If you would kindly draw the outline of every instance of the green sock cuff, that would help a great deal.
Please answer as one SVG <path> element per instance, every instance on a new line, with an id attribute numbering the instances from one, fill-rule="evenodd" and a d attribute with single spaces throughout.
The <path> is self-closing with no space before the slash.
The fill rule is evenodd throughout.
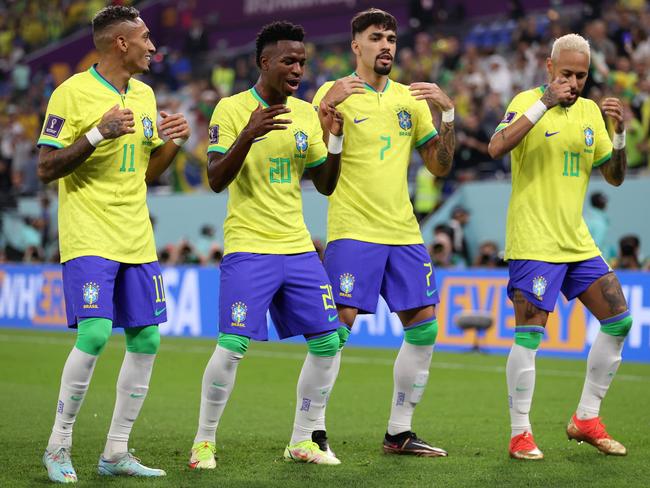
<path id="1" fill-rule="evenodd" d="M 337 328 L 337 332 L 339 337 L 340 344 L 339 347 L 339 351 L 343 348 L 347 341 L 350 335 L 351 331 L 351 329 L 347 326 L 341 326 Z"/>
<path id="2" fill-rule="evenodd" d="M 234 334 L 220 333 L 218 339 L 218 345 L 233 352 L 238 353 L 244 355 L 249 347 L 250 342 L 250 338 Z"/>
<path id="3" fill-rule="evenodd" d="M 132 353 L 149 354 L 157 354 L 160 344 L 160 335 L 158 325 L 149 325 L 151 326 L 125 328 L 124 331 L 126 339 L 126 350 Z"/>
<path id="4" fill-rule="evenodd" d="M 514 342 L 518 345 L 532 350 L 536 350 L 539 348 L 544 332 L 544 327 L 540 326 L 526 325 L 515 327 Z"/>
<path id="5" fill-rule="evenodd" d="M 431 346 L 435 344 L 438 331 L 438 327 L 437 318 L 431 319 L 410 327 L 404 331 L 404 341 L 410 344 L 421 346 Z"/>
<path id="6" fill-rule="evenodd" d="M 336 355 L 340 347 L 339 331 L 333 331 L 325 335 L 308 339 L 307 342 L 309 352 L 317 356 L 326 357 L 331 357 Z"/>
<path id="7" fill-rule="evenodd" d="M 78 324 L 77 337 L 75 347 L 84 352 L 91 355 L 98 356 L 104 349 L 112 332 L 112 321 L 105 318 L 88 318 L 81 320 Z"/>
<path id="8" fill-rule="evenodd" d="M 633 321 L 632 317 L 628 315 L 624 318 L 618 321 L 610 323 L 605 324 L 601 323 L 600 330 L 604 333 L 613 336 L 620 337 L 624 337 L 628 335 L 629 331 L 632 327 Z"/>

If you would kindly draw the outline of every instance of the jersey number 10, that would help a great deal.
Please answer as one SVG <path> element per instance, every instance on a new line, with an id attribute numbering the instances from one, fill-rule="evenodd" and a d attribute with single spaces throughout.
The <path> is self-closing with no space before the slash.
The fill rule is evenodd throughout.
<path id="1" fill-rule="evenodd" d="M 578 177 L 579 173 L 580 153 L 577 153 L 565 151 L 564 154 L 564 169 L 562 175 L 565 176 Z"/>

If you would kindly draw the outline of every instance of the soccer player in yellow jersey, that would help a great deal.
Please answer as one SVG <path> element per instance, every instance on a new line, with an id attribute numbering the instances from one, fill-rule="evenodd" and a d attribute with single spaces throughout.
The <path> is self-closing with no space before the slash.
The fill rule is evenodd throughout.
<path id="1" fill-rule="evenodd" d="M 535 358 L 549 314 L 553 310 L 560 291 L 570 300 L 577 297 L 602 324 L 589 353 L 586 379 L 578 406 L 567 427 L 568 438 L 588 442 L 606 454 L 626 455 L 626 447 L 609 436 L 599 417 L 600 405 L 619 366 L 624 341 L 632 325 L 632 319 L 618 279 L 603 259 L 588 230 L 582 216 L 583 203 L 591 171 L 597 167 L 608 182 L 616 187 L 622 184 L 626 170 L 625 137 L 622 104 L 615 98 L 604 98 L 601 110 L 614 121 L 615 133 L 612 146 L 600 108 L 593 101 L 580 97 L 589 72 L 590 50 L 588 42 L 577 34 L 569 34 L 555 40 L 547 66 L 550 84 L 519 93 L 511 102 L 489 145 L 490 156 L 500 158 L 508 152 L 512 153 L 512 192 L 508 211 L 506 235 L 506 258 L 509 262 L 508 293 L 514 304 L 516 325 L 513 345 L 508 358 L 506 370 L 512 433 L 509 449 L 510 456 L 517 459 L 542 459 L 543 455 L 533 439 L 529 416 L 535 382 Z"/>
<path id="2" fill-rule="evenodd" d="M 211 188 L 218 193 L 229 188 L 227 216 L 224 224 L 225 250 L 221 268 L 219 331 L 218 344 L 204 371 L 198 427 L 188 465 L 193 469 L 215 469 L 215 441 L 217 426 L 234 385 L 237 367 L 252 340 L 268 340 L 267 314 L 269 310 L 280 339 L 303 334 L 309 350 L 297 384 L 297 400 L 293 432 L 284 454 L 285 460 L 332 465 L 341 463 L 330 450 L 325 437 L 314 434 L 316 423 L 325 416 L 325 406 L 336 377 L 335 359 L 340 343 L 337 329 L 339 322 L 329 280 L 315 250 L 303 219 L 300 182 L 303 172 L 307 169 L 320 193 L 331 194 L 337 183 L 340 167 L 342 121 L 338 112 L 323 104 L 318 115 L 308 103 L 293 97 L 302 77 L 306 58 L 302 27 L 286 22 L 275 22 L 264 27 L 256 38 L 256 56 L 261 75 L 253 88 L 221 100 L 215 108 L 209 127 L 208 174 Z M 323 142 L 321 123 L 331 135 L 328 149 Z"/>
<path id="3" fill-rule="evenodd" d="M 64 365 L 54 425 L 43 459 L 51 481 L 69 483 L 78 481 L 70 458 L 73 425 L 86 393 L 98 357 L 108 341 L 113 327 L 124 328 L 127 349 L 117 383 L 117 398 L 105 449 L 99 460 L 98 470 L 100 475 L 164 476 L 164 470 L 145 467 L 128 450 L 128 438 L 146 395 L 160 338 L 157 324 L 166 321 L 165 298 L 146 201 L 146 183 L 157 178 L 169 165 L 190 132 L 183 115 L 161 113 L 163 121 L 158 127 L 155 97 L 150 87 L 131 76 L 148 71 L 151 57 L 155 50 L 147 27 L 133 7 L 110 6 L 97 13 L 92 22 L 94 43 L 100 56 L 99 63 L 62 83 L 52 94 L 38 144 L 40 148 L 38 172 L 43 183 L 59 180 L 59 236 L 68 327 L 77 328 L 77 341 Z M 158 130 L 169 140 L 162 142 Z"/>
<path id="4" fill-rule="evenodd" d="M 394 365 L 394 388 L 389 422 L 383 445 L 384 453 L 434 457 L 448 455 L 443 449 L 433 447 L 416 436 L 411 429 L 413 412 L 425 389 L 437 330 L 435 304 L 439 301 L 433 266 L 425 247 L 409 198 L 407 183 L 407 170 L 413 148 L 418 148 L 428 170 L 436 176 L 444 176 L 450 171 L 454 150 L 453 103 L 436 84 L 419 82 L 406 86 L 388 79 L 396 50 L 397 22 L 391 14 L 377 9 L 371 9 L 358 13 L 352 20 L 352 50 L 356 58 L 356 72 L 352 75 L 323 85 L 315 95 L 313 106 L 334 106 L 344 115 L 344 140 L 339 184 L 329 199 L 328 218 L 328 241 L 324 263 L 331 281 L 337 285 L 334 297 L 343 326 L 339 330 L 344 343 L 358 313 L 375 313 L 380 293 L 385 298 L 391 310 L 397 313 L 404 326 L 404 340 Z M 432 111 L 442 111 L 442 124 L 438 135 L 432 120 Z M 337 356 L 337 368 L 340 363 L 340 352 Z"/>

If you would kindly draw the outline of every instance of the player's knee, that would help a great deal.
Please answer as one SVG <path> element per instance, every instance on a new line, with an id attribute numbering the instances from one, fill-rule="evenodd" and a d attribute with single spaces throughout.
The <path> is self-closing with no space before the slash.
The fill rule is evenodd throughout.
<path id="1" fill-rule="evenodd" d="M 160 335 L 158 325 L 152 325 L 150 326 L 129 328 L 125 328 L 126 344 L 127 351 L 134 353 L 145 354 L 157 354 L 160 344 Z"/>
<path id="2" fill-rule="evenodd" d="M 613 336 L 623 337 L 627 336 L 632 326 L 633 322 L 630 311 L 628 310 L 620 314 L 605 320 L 601 321 L 601 331 L 606 334 Z"/>
<path id="3" fill-rule="evenodd" d="M 532 350 L 536 350 L 539 348 L 545 329 L 541 326 L 516 326 L 515 329 L 514 340 L 515 344 Z"/>
<path id="4" fill-rule="evenodd" d="M 234 334 L 220 333 L 218 339 L 218 345 L 228 350 L 242 355 L 243 356 L 246 352 L 249 346 L 250 342 L 250 338 Z"/>
<path id="5" fill-rule="evenodd" d="M 338 331 L 332 331 L 332 332 L 320 337 L 312 338 L 307 340 L 308 348 L 309 352 L 317 356 L 326 357 L 332 357 L 336 355 L 339 350 L 341 342 Z"/>
<path id="6" fill-rule="evenodd" d="M 351 329 L 346 325 L 344 325 L 337 328 L 337 333 L 339 337 L 339 351 L 343 348 L 347 341 L 350 335 L 351 331 Z"/>
<path id="7" fill-rule="evenodd" d="M 112 330 L 112 321 L 105 318 L 89 318 L 80 321 L 78 325 L 77 339 L 75 346 L 80 350 L 88 354 L 97 356 L 103 351 L 110 337 Z"/>
<path id="8" fill-rule="evenodd" d="M 405 336 L 404 341 L 410 344 L 421 346 L 433 346 L 436 341 L 438 330 L 438 325 L 437 320 L 435 317 L 421 324 L 406 330 L 404 334 Z"/>

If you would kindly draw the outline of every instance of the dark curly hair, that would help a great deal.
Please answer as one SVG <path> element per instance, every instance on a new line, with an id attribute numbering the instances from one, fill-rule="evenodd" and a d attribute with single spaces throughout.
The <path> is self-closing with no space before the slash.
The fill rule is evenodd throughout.
<path id="1" fill-rule="evenodd" d="M 374 8 L 371 8 L 356 14 L 351 21 L 351 29 L 352 39 L 357 34 L 366 30 L 368 27 L 376 25 L 381 27 L 386 30 L 392 30 L 397 32 L 397 22 L 395 17 L 386 11 Z"/>
<path id="2" fill-rule="evenodd" d="M 139 11 L 136 8 L 116 5 L 110 5 L 100 10 L 95 16 L 92 21 L 92 27 L 93 35 L 98 34 L 106 28 L 114 24 L 126 21 L 135 21 L 140 15 Z"/>
<path id="3" fill-rule="evenodd" d="M 265 46 L 276 43 L 282 40 L 297 41 L 302 42 L 305 34 L 303 27 L 286 21 L 278 21 L 265 25 L 258 34 L 256 38 L 256 63 L 259 68 L 261 54 Z"/>

